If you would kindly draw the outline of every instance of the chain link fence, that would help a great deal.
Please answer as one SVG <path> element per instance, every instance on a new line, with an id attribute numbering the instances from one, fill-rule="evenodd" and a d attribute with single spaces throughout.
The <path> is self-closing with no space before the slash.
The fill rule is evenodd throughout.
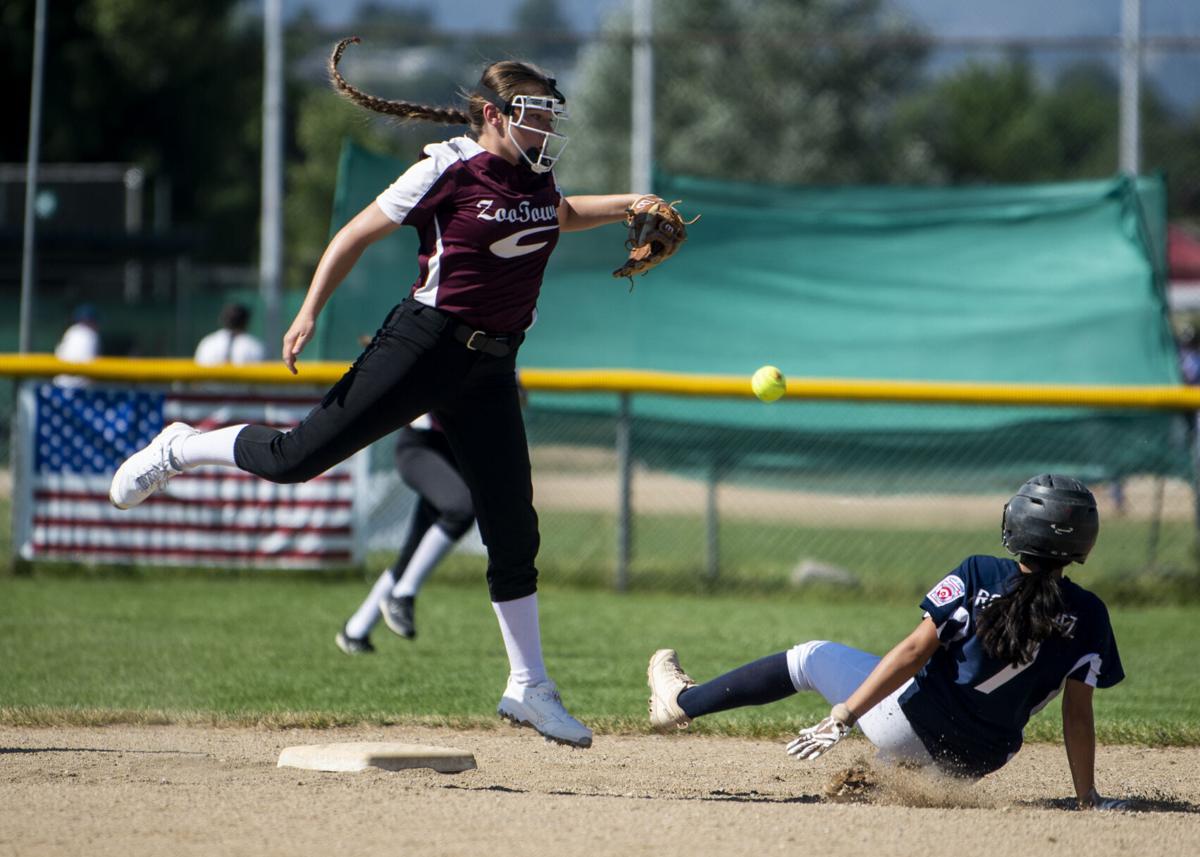
<path id="1" fill-rule="evenodd" d="M 940 184 L 1068 180 L 1112 175 L 1117 170 L 1120 38 L 1113 32 L 1097 35 L 940 35 L 891 4 L 655 0 L 653 79 L 632 81 L 632 23 L 628 3 L 611 3 L 596 32 L 571 32 L 564 19 L 537 21 L 510 32 L 434 32 L 422 23 L 392 32 L 369 28 L 342 67 L 349 80 L 384 97 L 450 104 L 488 60 L 520 55 L 554 72 L 570 99 L 572 139 L 558 175 L 567 192 L 618 191 L 629 186 L 631 103 L 637 85 L 654 96 L 655 166 L 669 173 L 765 183 L 856 184 Z M 818 587 L 831 593 L 909 597 L 970 552 L 998 552 L 1001 505 L 1025 477 L 1064 463 L 1091 483 L 1101 505 L 1103 531 L 1094 557 L 1078 574 L 1130 599 L 1198 591 L 1192 417 L 1178 414 L 1135 468 L 1112 467 L 1128 453 L 1128 434 L 1105 432 L 1103 421 L 1040 449 L 1016 428 L 1008 435 L 958 440 L 939 433 L 933 409 L 926 446 L 917 451 L 879 443 L 846 451 L 843 435 L 775 436 L 757 433 L 723 438 L 720 457 L 689 462 L 686 433 L 612 416 L 582 423 L 555 410 L 550 394 L 540 394 L 527 414 L 543 540 L 539 563 L 546 580 L 633 589 L 734 589 L 772 595 Z M 374 132 L 373 144 L 411 161 L 423 143 L 447 136 L 445 126 L 395 126 L 347 107 L 335 128 L 322 66 L 330 47 L 344 31 L 292 32 L 296 158 L 288 185 L 292 286 L 302 289 L 326 237 L 339 137 Z M 1142 46 L 1142 172 L 1167 171 L 1171 218 L 1200 224 L 1200 37 L 1168 25 L 1169 0 L 1145 0 Z M 106 292 L 82 271 L 39 286 L 39 305 L 63 318 L 76 300 L 107 306 L 124 354 L 187 354 L 215 317 L 220 300 L 206 293 L 130 301 Z M 386 562 L 402 537 L 411 501 L 393 472 L 389 440 L 372 452 L 371 561 Z M 443 573 L 481 576 L 476 541 Z M 0 428 L 7 422 L 12 383 L 0 378 Z M 9 432 L 0 430 L 0 462 L 8 462 Z M 732 472 L 728 461 L 759 462 Z M 195 283 L 212 280 L 194 267 Z"/>
<path id="2" fill-rule="evenodd" d="M 545 581 L 639 591 L 733 591 L 773 596 L 819 592 L 825 597 L 911 599 L 969 554 L 1003 554 L 999 529 L 1003 505 L 1027 477 L 1053 470 L 1083 477 L 1097 497 L 1103 525 L 1098 546 L 1085 567 L 1069 572 L 1112 597 L 1132 601 L 1194 596 L 1200 592 L 1200 561 L 1197 556 L 1197 506 L 1193 470 L 1194 420 L 1190 414 L 1163 415 L 1139 444 L 1153 446 L 1134 469 L 1113 477 L 1114 463 L 1128 461 L 1130 437 L 1117 424 L 1147 415 L 1127 412 L 1063 426 L 1059 435 L 1019 422 L 1003 433 L 951 434 L 939 430 L 935 408 L 929 408 L 929 434 L 916 442 L 879 435 L 856 439 L 840 433 L 791 434 L 747 432 L 698 457 L 709 444 L 688 442 L 687 433 L 629 417 L 627 412 L 583 420 L 553 409 L 554 395 L 536 394 L 527 416 L 542 542 L 538 564 Z M 374 449 L 369 543 L 374 564 L 385 565 L 402 539 L 413 499 L 392 471 L 390 441 Z M 482 547 L 473 535 L 441 574 L 476 580 L 483 573 Z M 771 407 L 797 407 L 787 401 Z"/>
<path id="3" fill-rule="evenodd" d="M 629 2 L 611 0 L 589 16 L 594 29 L 579 31 L 557 3 L 526 3 L 506 32 L 436 27 L 435 16 L 416 8 L 400 16 L 379 14 L 334 27 L 300 15 L 289 24 L 289 108 L 295 119 L 286 194 L 288 295 L 304 289 L 328 236 L 339 144 L 347 135 L 409 163 L 424 144 L 458 130 L 426 123 L 400 125 L 344 103 L 329 91 L 324 66 L 331 44 L 355 28 L 365 39 L 344 58 L 343 71 L 356 84 L 383 97 L 453 104 L 487 61 L 516 56 L 535 61 L 556 74 L 571 103 L 570 144 L 557 172 L 561 185 L 571 193 L 626 190 L 630 182 L 631 103 L 636 89 L 653 98 L 655 167 L 670 174 L 779 184 L 939 184 L 1052 181 L 1110 176 L 1118 170 L 1120 37 L 1117 16 L 1097 14 L 1070 30 L 1054 24 L 1054 11 L 1042 27 L 964 15 L 956 27 L 931 24 L 919 4 L 720 0 L 711 3 L 653 0 L 653 76 L 645 82 L 632 80 L 633 23 Z M 159 228 L 189 229 L 172 221 L 169 187 L 153 169 L 132 164 L 151 190 L 134 209 L 91 225 L 72 223 L 68 242 L 45 220 L 40 238 L 34 349 L 51 350 L 74 305 L 90 301 L 104 312 L 105 355 L 185 355 L 211 327 L 224 290 L 251 287 L 236 297 L 254 302 L 252 259 L 238 281 L 189 257 L 189 245 L 156 246 L 158 257 L 144 257 Z M 1144 0 L 1141 46 L 1141 172 L 1166 171 L 1171 221 L 1200 230 L 1200 96 L 1192 82 L 1200 78 L 1200 24 L 1186 7 L 1170 0 Z M 19 229 L 22 165 L 13 165 L 15 179 L 7 187 L 4 223 Z M 0 255 L 0 286 L 16 290 L 20 263 L 16 254 Z M 0 324 L 0 348 L 16 350 L 15 315 Z M 254 332 L 261 332 L 262 312 L 255 312 Z M 102 245 L 93 238 L 121 236 Z"/>
<path id="4" fill-rule="evenodd" d="M 700 413 L 711 403 L 715 427 L 731 408 L 787 408 L 806 415 L 831 407 L 867 410 L 903 410 L 908 426 L 927 418 L 927 432 L 805 430 L 806 419 L 791 422 L 792 430 L 720 430 L 699 423 L 673 424 L 638 416 L 638 395 L 622 394 L 616 410 L 571 411 L 561 408 L 561 393 L 534 391 L 526 415 L 542 543 L 538 563 L 544 582 L 627 591 L 732 592 L 769 597 L 839 597 L 911 601 L 968 554 L 1003 554 L 999 531 L 1003 505 L 1026 478 L 1047 471 L 1083 478 L 1096 494 L 1102 521 L 1100 540 L 1087 565 L 1069 572 L 1108 597 L 1128 602 L 1190 600 L 1200 595 L 1195 457 L 1196 425 L 1193 413 L 1051 409 L 1031 420 L 1029 408 L 961 404 L 963 410 L 984 410 L 1002 429 L 946 431 L 943 406 L 802 402 L 791 398 L 772 405 L 697 398 Z M 405 535 L 416 499 L 395 474 L 392 437 L 370 447 L 364 518 L 369 576 L 390 563 Z M 486 559 L 477 533 L 472 533 L 436 574 L 481 586 Z M 0 540 L 10 551 L 5 520 Z M 5 501 L 11 485 L 0 484 Z"/>

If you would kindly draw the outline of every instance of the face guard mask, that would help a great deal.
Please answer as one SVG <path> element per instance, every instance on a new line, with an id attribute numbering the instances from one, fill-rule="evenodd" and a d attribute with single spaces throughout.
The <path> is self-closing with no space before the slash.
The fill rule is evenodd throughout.
<path id="1" fill-rule="evenodd" d="M 569 141 L 569 137 L 558 132 L 560 122 L 569 119 L 563 102 L 550 96 L 515 95 L 504 112 L 509 116 L 507 135 L 518 149 L 532 171 L 539 174 L 551 171 Z M 513 128 L 518 128 L 527 133 L 541 136 L 542 143 L 522 150 L 513 135 Z M 551 116 L 551 130 L 544 130 L 525 123 L 531 111 L 543 111 Z"/>

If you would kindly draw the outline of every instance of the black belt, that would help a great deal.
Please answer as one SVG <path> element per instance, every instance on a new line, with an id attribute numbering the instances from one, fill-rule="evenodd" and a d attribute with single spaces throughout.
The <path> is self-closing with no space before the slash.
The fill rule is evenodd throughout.
<path id="1" fill-rule="evenodd" d="M 454 328 L 454 335 L 456 339 L 466 345 L 468 350 L 477 351 L 496 357 L 505 357 L 513 352 L 523 339 L 523 334 L 501 335 L 493 335 L 472 328 L 466 325 L 458 324 Z"/>

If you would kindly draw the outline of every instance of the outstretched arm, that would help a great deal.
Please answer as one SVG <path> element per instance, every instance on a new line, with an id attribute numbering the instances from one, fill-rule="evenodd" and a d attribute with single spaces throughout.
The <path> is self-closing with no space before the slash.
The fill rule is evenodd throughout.
<path id="1" fill-rule="evenodd" d="M 283 339 L 282 359 L 292 373 L 296 375 L 295 360 L 315 333 L 316 319 L 329 298 L 369 245 L 399 228 L 399 224 L 391 221 L 376 202 L 372 202 L 340 230 L 328 244 L 319 262 L 302 305 Z"/>
<path id="2" fill-rule="evenodd" d="M 855 718 L 860 717 L 915 675 L 933 655 L 940 643 L 933 620 L 926 617 L 909 635 L 886 654 L 867 677 L 845 702 Z"/>
<path id="3" fill-rule="evenodd" d="M 909 635 L 886 654 L 848 699 L 835 705 L 829 716 L 813 727 L 801 731 L 800 736 L 788 745 L 788 753 L 800 759 L 815 759 L 835 744 L 848 733 L 858 719 L 915 675 L 934 653 L 939 645 L 936 627 L 930 618 L 926 617 Z"/>
<path id="4" fill-rule="evenodd" d="M 563 197 L 558 208 L 559 229 L 564 232 L 584 230 L 623 220 L 627 211 L 636 201 L 644 196 L 649 196 L 658 199 L 652 195 L 630 194 L 616 194 Z"/>
<path id="5" fill-rule="evenodd" d="M 1068 679 L 1065 684 L 1062 705 L 1062 719 L 1064 742 L 1078 802 L 1081 808 L 1121 809 L 1126 807 L 1127 802 L 1103 797 L 1096 792 L 1094 778 L 1095 740 L 1092 686 L 1074 679 Z"/>

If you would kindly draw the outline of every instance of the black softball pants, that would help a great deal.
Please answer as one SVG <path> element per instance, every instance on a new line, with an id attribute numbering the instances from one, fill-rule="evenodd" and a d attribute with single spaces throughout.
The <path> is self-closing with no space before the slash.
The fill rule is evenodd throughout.
<path id="1" fill-rule="evenodd" d="M 301 423 L 287 433 L 254 424 L 240 431 L 235 444 L 235 461 L 240 469 L 277 483 L 302 482 L 312 478 L 425 413 L 432 412 L 441 425 L 469 489 L 482 536 L 488 551 L 487 580 L 492 601 L 516 600 L 536 592 L 535 560 L 539 546 L 538 520 L 533 506 L 529 453 L 520 405 L 515 363 L 519 334 L 509 355 L 498 357 L 470 350 L 453 335 L 459 323 L 450 316 L 409 298 L 393 309 L 362 354 Z"/>
<path id="2" fill-rule="evenodd" d="M 396 466 L 403 482 L 417 494 L 417 504 L 410 522 L 407 536 L 392 567 L 398 579 L 403 573 L 425 534 L 433 526 L 437 526 L 456 542 L 470 529 L 474 519 L 470 490 L 462 476 L 444 433 L 440 431 L 414 429 L 407 426 L 398 432 L 395 453 Z"/>

